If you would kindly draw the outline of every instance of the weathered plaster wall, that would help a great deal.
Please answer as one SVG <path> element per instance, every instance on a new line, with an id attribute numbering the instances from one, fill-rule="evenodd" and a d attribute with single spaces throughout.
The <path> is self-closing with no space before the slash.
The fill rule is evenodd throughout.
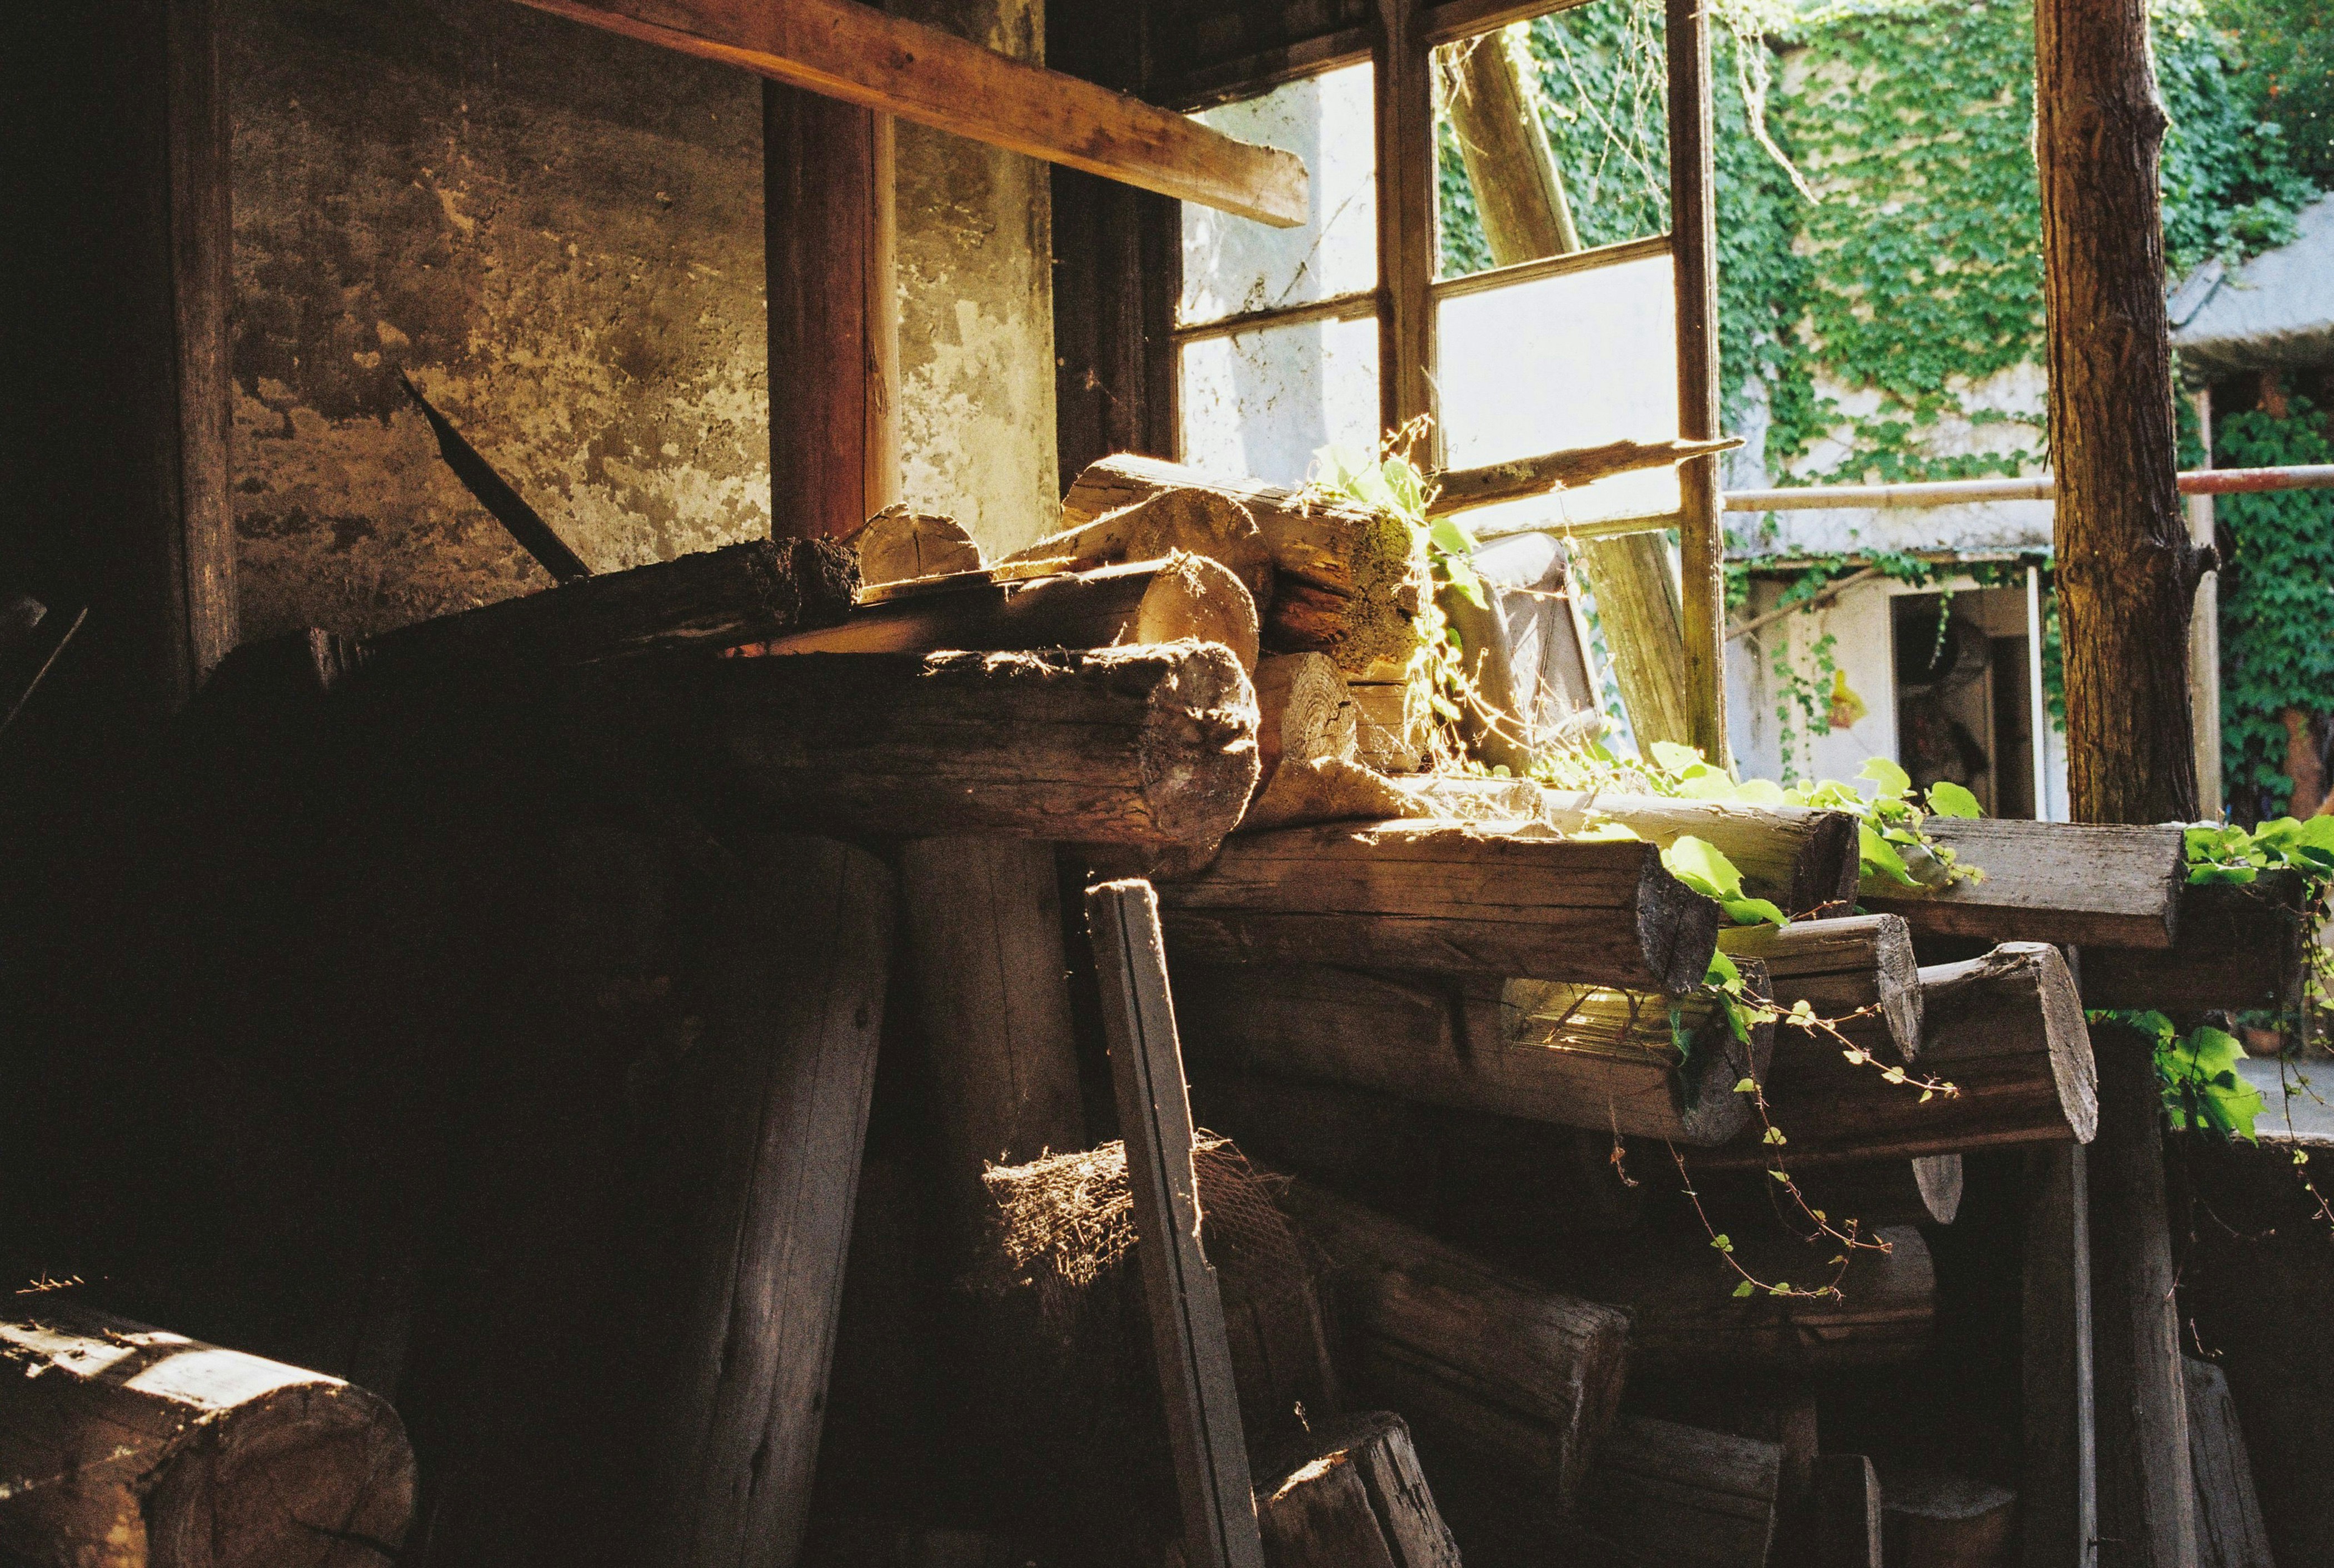
<path id="1" fill-rule="evenodd" d="M 897 130 L 898 265 L 901 298 L 901 415 L 904 495 L 911 505 L 956 516 L 993 558 L 1052 531 L 1058 516 L 1051 274 L 1050 180 L 1046 166 L 1033 159 L 903 123 Z M 1042 60 L 1043 0 L 894 0 L 885 8 L 1024 59 Z"/>
<path id="2" fill-rule="evenodd" d="M 308 624 L 369 631 L 546 585 L 549 581 L 449 476 L 394 378 L 401 366 L 595 569 L 626 566 L 767 534 L 769 513 L 758 83 L 743 72 L 685 59 L 497 0 L 231 0 L 228 10 L 235 123 L 235 484 L 245 638 Z"/>

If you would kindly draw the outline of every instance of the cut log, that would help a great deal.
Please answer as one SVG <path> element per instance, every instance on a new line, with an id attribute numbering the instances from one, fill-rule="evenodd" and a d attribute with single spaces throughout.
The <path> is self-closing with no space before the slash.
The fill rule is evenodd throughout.
<path id="1" fill-rule="evenodd" d="M 759 651 L 776 655 L 1085 648 L 1196 640 L 1220 643 L 1232 650 L 1245 669 L 1254 669 L 1258 647 L 1255 606 L 1246 589 L 1229 570 L 1204 557 L 1181 553 L 1168 560 L 1014 582 L 991 582 L 978 577 L 941 591 L 893 599 L 858 609 L 839 624 L 767 640 Z"/>
<path id="2" fill-rule="evenodd" d="M 664 664 L 622 673 L 588 693 L 589 711 L 639 730 L 638 743 L 728 765 L 747 799 L 839 829 L 891 836 L 988 836 L 1146 846 L 1209 844 L 1235 825 L 1256 781 L 1253 691 L 1231 652 L 1217 645 L 1187 643 L 1071 652 L 819 655 Z"/>
<path id="3" fill-rule="evenodd" d="M 1570 448 L 1469 469 L 1446 471 L 1434 476 L 1440 489 L 1428 510 L 1437 516 L 1588 485 L 1613 476 L 1657 467 L 1672 467 L 1692 459 L 1733 449 L 1743 444 L 1741 437 L 1725 437 L 1709 440 L 1674 439 L 1653 442 L 1618 440 L 1590 447 Z"/>
<path id="4" fill-rule="evenodd" d="M 1816 1568 L 1881 1568 L 1884 1550 L 1882 1496 L 1878 1477 L 1870 1460 L 1862 1455 L 1821 1455 L 1817 1461 Z"/>
<path id="5" fill-rule="evenodd" d="M 359 662 L 367 687 L 449 679 L 489 684 L 523 670 L 577 665 L 660 649 L 732 646 L 844 621 L 859 582 L 856 563 L 849 550 L 823 540 L 757 540 L 626 571 L 592 575 L 554 589 L 417 623 L 362 641 Z"/>
<path id="6" fill-rule="evenodd" d="M 1091 464 L 1072 485 L 1063 502 L 1063 525 L 1072 530 L 1172 489 L 1203 489 L 1239 503 L 1251 514 L 1271 553 L 1277 585 L 1264 630 L 1265 646 L 1275 651 L 1328 652 L 1348 674 L 1360 674 L 1380 660 L 1404 667 L 1420 644 L 1429 587 L 1423 544 L 1399 518 L 1345 500 L 1307 496 L 1250 480 L 1220 478 L 1164 460 L 1122 454 Z"/>
<path id="7" fill-rule="evenodd" d="M 1216 1276 L 1201 1248 L 1191 1121 L 1153 890 L 1146 881 L 1123 880 L 1091 888 L 1085 899 L 1134 1217 L 1143 1284 L 1181 1506 L 1183 1554 L 1192 1568 L 1264 1568 L 1231 1358 Z"/>
<path id="8" fill-rule="evenodd" d="M 1581 1525 L 1639 1558 L 1684 1568 L 1763 1568 L 1774 1533 L 1782 1450 L 1774 1443 L 1630 1415 L 1613 1423 L 1584 1486 L 1578 1516 Z"/>
<path id="9" fill-rule="evenodd" d="M 1901 914 L 1917 935 L 2160 949 L 2173 947 L 2185 872 L 2183 830 L 2177 826 L 2130 827 L 1931 817 L 1924 831 L 1984 877 L 1938 890 L 1912 889 L 1881 877 L 1864 880 L 1858 900 L 1872 911 Z"/>
<path id="10" fill-rule="evenodd" d="M 1346 1382 L 1367 1399 L 1402 1409 L 1432 1463 L 1443 1450 L 1510 1476 L 1553 1508 L 1567 1508 L 1613 1418 L 1623 1379 L 1629 1331 L 1627 1314 L 1509 1276 L 1403 1224 L 1299 1181 L 1283 1195 L 1284 1209 L 1326 1255 L 1345 1330 Z"/>
<path id="11" fill-rule="evenodd" d="M 2272 1557 L 2242 1431 L 2226 1379 L 2218 1366 L 2192 1358 L 2184 1358 L 2184 1385 L 2189 1417 L 2190 1448 L 2196 1496 L 2196 1520 L 2201 1568 L 2271 1568 Z"/>
<path id="12" fill-rule="evenodd" d="M 1326 758 L 1353 759 L 1356 747 L 1356 710 L 1345 678 L 1326 656 L 1318 654 L 1270 655 L 1260 659 L 1254 673 L 1259 717 L 1259 743 L 1262 789 L 1267 791 L 1283 761 L 1307 762 Z"/>
<path id="13" fill-rule="evenodd" d="M 1892 1250 L 1856 1252 L 1837 1297 L 1733 1297 L 1740 1277 L 1689 1217 L 1682 1225 L 1644 1236 L 1634 1248 L 1554 1248 L 1529 1262 L 1530 1275 L 1559 1289 L 1628 1309 L 1632 1366 L 1656 1374 L 1785 1372 L 1901 1364 L 1917 1359 L 1927 1346 L 1935 1313 L 1935 1277 L 1930 1253 L 1916 1229 L 1885 1227 L 1877 1233 Z M 1814 1247 L 1803 1246 L 1770 1218 L 1758 1228 L 1725 1233 L 1746 1265 L 1761 1280 L 1809 1287 L 1830 1278 L 1837 1246 L 1823 1236 Z"/>
<path id="14" fill-rule="evenodd" d="M 1848 1063 L 1836 1043 L 1798 1030 L 1779 1029 L 1765 1092 L 1771 1121 L 1786 1133 L 1790 1164 L 1944 1154 L 1997 1145 L 2090 1140 L 2098 1125 L 2096 1073 L 2080 1001 L 2064 960 L 2054 948 L 2034 943 L 2005 943 L 1982 958 L 1921 969 L 1924 1012 L 1917 1073 L 1952 1082 L 1959 1093 L 1923 1098 L 1913 1085 L 1887 1082 L 1882 1070 L 1892 1063 Z M 1737 1144 L 1707 1158 L 1712 1165 L 1766 1163 L 1764 1148 Z"/>
<path id="15" fill-rule="evenodd" d="M 986 565 L 978 544 L 960 524 L 948 516 L 914 513 L 902 505 L 893 505 L 872 518 L 856 540 L 863 582 L 871 587 L 982 569 Z"/>
<path id="16" fill-rule="evenodd" d="M 842 0 L 800 0 L 781 9 L 738 8 L 711 0 L 524 0 L 538 9 L 976 140 L 1281 226 L 1303 224 L 1308 207 L 1305 165 L 1290 153 L 1235 140 L 1198 121 L 1071 76 L 1022 63 L 945 31 Z"/>
<path id="17" fill-rule="evenodd" d="M 1760 1025 L 1748 1042 L 1736 1039 L 1723 1007 L 1707 997 L 1680 1003 L 1675 1026 L 1667 997 L 1537 982 L 1445 981 L 1320 967 L 1181 967 L 1193 1052 L 1225 1067 L 1351 1084 L 1425 1103 L 1600 1130 L 1712 1145 L 1732 1137 L 1748 1123 L 1748 1098 L 1732 1092 L 1740 1078 L 1759 1075 L 1771 1044 L 1771 1026 Z"/>
<path id="18" fill-rule="evenodd" d="M 1269 1568 L 1460 1568 L 1460 1553 L 1440 1515 L 1403 1419 L 1392 1413 L 1377 1412 L 1355 1417 L 1329 1429 L 1301 1455 L 1279 1455 L 1268 1474 L 1278 1477 L 1259 1487 L 1257 1512 Z"/>
<path id="19" fill-rule="evenodd" d="M 1424 766 L 1429 740 L 1429 718 L 1425 702 L 1409 681 L 1352 681 L 1348 684 L 1357 715 L 1357 754 L 1363 762 L 1384 774 L 1398 774 L 1415 773 Z"/>
<path id="20" fill-rule="evenodd" d="M 341 1380 L 79 1307 L 61 1298 L 21 1298 L 0 1325 L 0 1554 L 32 1563 L 69 1563 L 80 1568 L 359 1568 L 395 1556 L 404 1541 L 414 1503 L 415 1463 L 398 1416 L 384 1400 Z"/>
<path id="21" fill-rule="evenodd" d="M 2015 1555 L 2016 1494 L 2009 1488 L 1971 1477 L 1934 1471 L 1891 1468 L 1882 1478 L 1884 1556 L 1893 1568 L 2008 1568 Z"/>
<path id="22" fill-rule="evenodd" d="M 1756 806 L 1646 797 L 1546 791 L 1544 816 L 1565 832 L 1577 832 L 1592 815 L 1625 825 L 1644 838 L 1666 846 L 1685 834 L 1702 838 L 1728 857 L 1743 876 L 1746 893 L 1772 900 L 1795 918 L 1846 913 L 1854 899 L 1859 860 L 1857 822 L 1847 813 L 1787 806 Z"/>
<path id="23" fill-rule="evenodd" d="M 1766 925 L 1724 928 L 1720 935 L 1720 948 L 1731 957 L 1757 958 L 1764 965 L 1773 1002 L 1787 1009 L 1804 999 L 1819 1018 L 1837 1020 L 1866 1008 L 1879 1009 L 1871 1021 L 1896 1053 L 1908 1060 L 1920 1050 L 1923 992 L 1910 931 L 1899 917 L 1880 915 L 1793 923 L 1779 928 Z"/>
<path id="24" fill-rule="evenodd" d="M 2301 915 L 2303 891 L 2298 873 L 2269 871 L 2249 885 L 2185 885 L 2180 889 L 2177 938 L 2170 953 L 2090 946 L 2082 949 L 2080 983 L 2087 1007 L 2106 1009 L 2157 1010 L 2185 1020 L 2213 1010 L 2289 1010 L 2300 1005 L 2308 936 Z"/>
<path id="25" fill-rule="evenodd" d="M 1073 571 L 1158 560 L 1181 551 L 1213 560 L 1233 572 L 1249 589 L 1260 611 L 1268 609 L 1274 594 L 1275 571 L 1271 553 L 1252 515 L 1236 499 L 1210 488 L 1177 487 L 1162 491 L 1134 504 L 1051 534 L 1006 558 L 1000 564 L 1041 563 L 1053 571 Z"/>
<path id="26" fill-rule="evenodd" d="M 1331 963 L 1360 967 L 1524 976 L 1683 995 L 1702 984 L 1716 941 L 1719 908 L 1671 877 L 1650 843 L 1584 842 L 1480 830 L 1468 824 L 1425 820 L 1279 830 L 1234 838 L 1207 872 L 1160 890 L 1170 938 L 1185 959 L 1234 963 Z"/>

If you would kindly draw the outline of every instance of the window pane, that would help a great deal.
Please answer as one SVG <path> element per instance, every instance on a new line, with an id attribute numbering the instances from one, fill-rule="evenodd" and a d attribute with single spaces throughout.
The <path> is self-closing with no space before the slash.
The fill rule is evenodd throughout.
<path id="1" fill-rule="evenodd" d="M 1186 202 L 1182 208 L 1183 277 L 1179 320 L 1191 325 L 1260 309 L 1310 303 L 1376 286 L 1372 67 L 1365 63 L 1291 82 L 1261 96 L 1203 111 L 1197 119 L 1237 139 L 1280 148 L 1301 156 L 1310 175 L 1310 217 L 1304 226 L 1278 228 Z"/>
<path id="2" fill-rule="evenodd" d="M 1305 480 L 1317 448 L 1337 443 L 1366 453 L 1374 449 L 1378 416 L 1377 330 L 1374 319 L 1304 322 L 1185 343 L 1179 361 L 1181 460 L 1203 469 L 1293 486 Z"/>
<path id="3" fill-rule="evenodd" d="M 1447 466 L 1461 468 L 1624 438 L 1652 441 L 1678 434 L 1673 295 L 1670 258 L 1659 255 L 1447 298 L 1439 306 L 1437 383 Z M 1601 518 L 1673 511 L 1681 503 L 1673 468 L 1614 476 L 1590 486 L 1470 515 L 1471 523 Z"/>
<path id="4" fill-rule="evenodd" d="M 1438 48 L 1434 53 L 1438 138 L 1440 274 L 1451 277 L 1662 233 L 1668 227 L 1666 89 L 1662 8 L 1636 0 L 1597 0 L 1590 4 Z"/>

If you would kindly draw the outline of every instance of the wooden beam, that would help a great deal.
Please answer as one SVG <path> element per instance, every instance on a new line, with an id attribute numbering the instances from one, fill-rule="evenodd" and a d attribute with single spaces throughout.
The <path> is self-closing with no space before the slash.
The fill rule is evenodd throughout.
<path id="1" fill-rule="evenodd" d="M 1125 880 L 1089 889 L 1086 902 L 1138 1238 L 1137 1249 L 1181 1505 L 1184 1558 L 1194 1568 L 1263 1568 L 1263 1556 L 1216 1273 L 1201 1250 L 1191 1120 L 1155 898 L 1148 882 Z"/>
<path id="2" fill-rule="evenodd" d="M 1870 1459 L 1863 1455 L 1820 1455 L 1817 1463 L 1816 1539 L 1817 1554 L 1815 1568 L 1881 1568 L 1883 1549 L 1881 1492 L 1876 1474 Z"/>
<path id="3" fill-rule="evenodd" d="M 1690 1568 L 1764 1568 L 1774 1535 L 1783 1450 L 1775 1443 L 1638 1416 L 1615 1420 L 1584 1486 L 1578 1519 L 1587 1529 L 1651 1563 Z"/>
<path id="4" fill-rule="evenodd" d="M 1741 437 L 1727 437 L 1710 440 L 1615 441 L 1591 447 L 1571 448 L 1474 468 L 1446 471 L 1433 476 L 1440 490 L 1428 507 L 1432 515 L 1449 515 L 1586 485 L 1616 475 L 1656 467 L 1672 467 L 1742 446 Z"/>
<path id="5" fill-rule="evenodd" d="M 2026 1154 L 2023 1184 L 2021 1530 L 2021 1562 L 2024 1568 L 2063 1568 L 2093 1561 L 2098 1527 L 2093 1374 L 2093 1311 L 2086 1149 L 2078 1143 L 2038 1147 Z"/>
<path id="6" fill-rule="evenodd" d="M 1731 956 L 1758 959 L 1764 966 L 1772 1001 L 1787 1009 L 1801 999 L 1808 1002 L 1819 1017 L 1832 1020 L 1873 1006 L 1882 1033 L 1906 1059 L 1920 1050 L 1924 1004 L 1921 979 L 1910 932 L 1899 917 L 1879 915 L 1794 922 L 1780 928 L 1766 925 L 1724 928 L 1720 935 L 1720 948 Z"/>
<path id="7" fill-rule="evenodd" d="M 2174 945 L 2185 874 L 2183 833 L 2177 825 L 2141 827 L 2088 826 L 1991 819 L 1960 820 L 1930 817 L 1924 830 L 1983 877 L 1942 889 L 1908 888 L 1889 879 L 1866 877 L 1858 898 L 1867 909 L 1901 915 L 1918 937 L 1948 936 L 2162 950 Z"/>
<path id="8" fill-rule="evenodd" d="M 2093 946 L 2082 949 L 2081 986 L 2087 1007 L 2160 1011 L 2177 1017 L 2192 1017 L 2210 1010 L 2289 1009 L 2300 1005 L 2308 938 L 2301 914 L 2302 890 L 2298 873 L 2271 871 L 2249 885 L 2184 884 L 2178 889 L 2176 938 L 2170 952 Z"/>
<path id="9" fill-rule="evenodd" d="M 1435 313 L 1432 288 L 1437 246 L 1435 227 L 1436 151 L 1431 55 L 1423 33 L 1423 7 L 1420 0 L 1375 0 L 1378 26 L 1373 50 L 1377 191 L 1376 216 L 1380 420 L 1384 432 L 1390 433 L 1434 412 Z M 1432 455 L 1440 435 L 1432 431 L 1421 468 L 1438 467 Z"/>
<path id="10" fill-rule="evenodd" d="M 891 115 L 773 81 L 764 83 L 765 255 L 774 535 L 848 540 L 898 497 L 900 484 L 894 132 Z"/>
<path id="11" fill-rule="evenodd" d="M 1665 847 L 1685 835 L 1699 836 L 1728 857 L 1742 874 L 1747 893 L 1773 901 L 1795 919 L 1817 918 L 1843 911 L 1855 902 L 1859 860 L 1857 823 L 1848 813 L 1789 806 L 1750 806 L 1726 803 L 1547 790 L 1542 793 L 1542 813 L 1551 824 L 1568 832 L 1578 832 L 1595 817 L 1617 822 Z"/>
<path id="12" fill-rule="evenodd" d="M 1685 441 L 1708 441 L 1719 438 L 1721 408 L 1714 149 L 1708 7 L 1702 0 L 1665 0 L 1671 226 L 1678 366 L 1679 435 Z M 1729 754 L 1724 693 L 1724 599 L 1717 457 L 1711 456 L 1685 461 L 1679 469 L 1681 493 L 1680 534 L 1681 636 L 1685 656 L 1684 703 L 1689 743 L 1722 766 Z"/>
<path id="13" fill-rule="evenodd" d="M 747 69 L 773 81 L 1029 156 L 1279 226 L 1300 226 L 1308 214 L 1307 174 L 1301 161 L 1285 151 L 1239 142 L 1195 120 L 1081 80 L 1025 63 L 853 0 L 786 0 L 781 5 L 738 0 L 519 0 L 522 4 L 662 47 Z"/>

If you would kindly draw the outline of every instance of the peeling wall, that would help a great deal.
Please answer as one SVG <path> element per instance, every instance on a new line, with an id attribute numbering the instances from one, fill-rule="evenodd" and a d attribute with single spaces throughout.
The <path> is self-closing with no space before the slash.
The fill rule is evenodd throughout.
<path id="1" fill-rule="evenodd" d="M 956 516 L 992 558 L 1033 541 L 1057 525 L 1059 487 L 1056 438 L 1049 173 L 1039 161 L 903 122 L 897 129 L 898 264 L 901 297 L 901 409 L 904 496 L 912 506 Z M 1042 60 L 1043 0 L 894 0 L 885 8 L 1024 59 Z"/>
<path id="2" fill-rule="evenodd" d="M 595 569 L 613 569 L 767 534 L 769 505 L 758 83 L 752 77 L 600 33 L 500 0 L 231 0 L 227 9 L 234 120 L 235 486 L 244 638 L 308 624 L 366 632 L 547 585 L 548 580 L 450 476 L 394 378 L 400 366 Z"/>

